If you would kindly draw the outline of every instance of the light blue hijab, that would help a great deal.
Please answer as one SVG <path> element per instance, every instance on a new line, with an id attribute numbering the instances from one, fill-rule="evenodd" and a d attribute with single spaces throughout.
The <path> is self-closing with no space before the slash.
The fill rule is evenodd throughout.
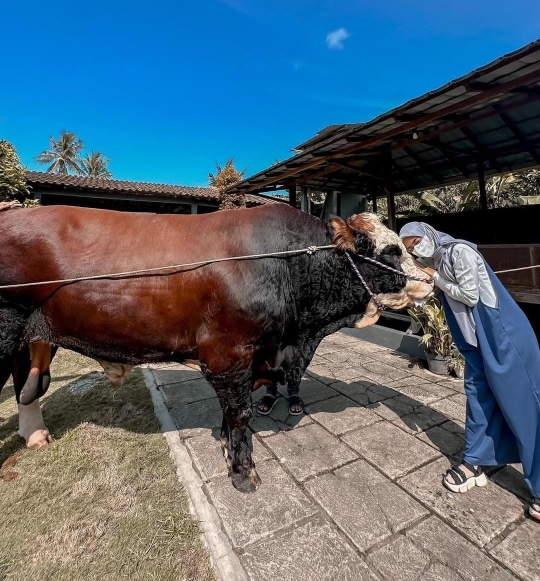
<path id="1" fill-rule="evenodd" d="M 438 231 L 426 223 L 420 222 L 410 222 L 401 228 L 399 235 L 401 239 L 408 237 L 427 237 L 436 250 L 431 258 L 420 258 L 418 261 L 436 270 L 439 274 L 457 284 L 458 284 L 454 271 L 451 255 L 451 249 L 456 243 L 464 244 L 476 251 L 477 246 L 467 241 L 454 238 L 447 234 Z M 471 308 L 445 294 L 446 300 L 454 315 L 467 343 L 477 347 L 476 326 Z"/>

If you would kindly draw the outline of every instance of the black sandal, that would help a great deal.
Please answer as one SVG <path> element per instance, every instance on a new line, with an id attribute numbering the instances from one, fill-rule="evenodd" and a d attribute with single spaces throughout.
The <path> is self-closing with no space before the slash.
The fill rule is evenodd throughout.
<path id="1" fill-rule="evenodd" d="M 476 468 L 467 462 L 462 462 L 462 465 L 468 469 L 472 474 L 472 476 L 468 477 L 460 466 L 453 466 L 447 471 L 445 476 L 443 479 L 443 485 L 452 492 L 457 493 L 464 493 L 476 486 L 482 487 L 487 485 L 487 478 L 481 467 Z M 449 481 L 449 476 L 453 478 L 453 482 Z"/>
<path id="2" fill-rule="evenodd" d="M 304 413 L 304 403 L 302 399 L 297 395 L 291 395 L 289 398 L 289 411 L 290 415 L 296 416 L 301 415 Z M 294 407 L 298 407 L 301 409 L 298 411 L 292 411 L 293 406 Z"/>
<path id="3" fill-rule="evenodd" d="M 256 406 L 257 413 L 260 415 L 269 415 L 276 403 L 278 395 L 267 394 L 263 396 Z"/>

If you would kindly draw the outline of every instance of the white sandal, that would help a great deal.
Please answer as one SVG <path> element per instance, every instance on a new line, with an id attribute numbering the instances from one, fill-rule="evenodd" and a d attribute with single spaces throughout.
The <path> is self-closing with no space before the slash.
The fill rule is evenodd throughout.
<path id="1" fill-rule="evenodd" d="M 540 521 L 540 498 L 532 498 L 531 504 L 529 507 L 529 512 L 530 516 L 536 520 Z M 537 506 L 538 510 L 535 508 Z"/>
<path id="2" fill-rule="evenodd" d="M 476 468 L 465 461 L 461 463 L 474 475 L 468 478 L 464 471 L 458 466 L 454 466 L 449 469 L 443 479 L 443 485 L 452 492 L 457 493 L 464 493 L 477 486 L 482 487 L 487 485 L 487 477 L 480 467 Z M 449 475 L 453 478 L 454 482 L 452 482 L 448 479 Z"/>

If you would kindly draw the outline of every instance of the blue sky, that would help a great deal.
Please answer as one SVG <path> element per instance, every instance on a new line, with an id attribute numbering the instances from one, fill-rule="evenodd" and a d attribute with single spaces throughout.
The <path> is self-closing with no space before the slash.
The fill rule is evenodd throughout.
<path id="1" fill-rule="evenodd" d="M 290 150 L 328 124 L 365 121 L 540 37 L 540 14 L 536 0 L 454 0 L 450 3 L 431 0 L 388 0 L 377 2 L 358 0 L 260 0 L 132 1 L 96 0 L 90 4 L 53 0 L 49 3 L 30 1 L 4 3 L 2 10 L 2 43 L 4 50 L 0 80 L 0 137 L 14 143 L 24 164 L 31 169 L 44 169 L 32 160 L 62 128 L 79 134 L 89 149 L 99 150 L 112 159 L 110 167 L 116 179 L 195 185 L 206 185 L 208 172 L 233 155 L 238 166 L 251 174 L 291 155 Z"/>

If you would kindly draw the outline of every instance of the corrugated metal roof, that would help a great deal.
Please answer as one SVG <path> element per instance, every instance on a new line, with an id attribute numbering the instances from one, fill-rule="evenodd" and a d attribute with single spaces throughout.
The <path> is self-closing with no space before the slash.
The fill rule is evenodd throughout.
<path id="1" fill-rule="evenodd" d="M 368 122 L 329 126 L 294 149 L 296 155 L 240 182 L 231 191 L 268 191 L 301 185 L 319 189 L 358 192 L 371 188 L 377 190 L 383 180 L 382 155 L 391 156 L 393 169 L 390 181 L 394 192 L 406 192 L 474 179 L 477 175 L 477 160 L 483 163 L 486 176 L 533 167 L 540 165 L 540 39 L 526 46 L 439 88 L 388 112 Z"/>

